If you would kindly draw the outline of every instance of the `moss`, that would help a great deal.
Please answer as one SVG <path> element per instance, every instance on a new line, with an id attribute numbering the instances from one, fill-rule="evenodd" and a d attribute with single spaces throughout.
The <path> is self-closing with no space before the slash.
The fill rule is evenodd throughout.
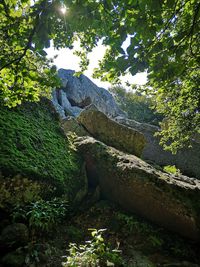
<path id="1" fill-rule="evenodd" d="M 49 101 L 44 99 L 38 103 L 27 103 L 19 107 L 13 109 L 9 109 L 5 107 L 0 106 L 0 138 L 1 142 L 0 159 L 1 170 L 5 176 L 18 174 L 18 173 L 34 179 L 50 183 L 55 187 L 57 193 L 66 193 L 70 196 L 73 192 L 81 187 L 81 183 L 83 183 L 80 172 L 81 168 L 81 161 L 77 154 L 70 148 L 70 142 L 66 138 L 61 130 L 59 121 L 57 116 Z"/>

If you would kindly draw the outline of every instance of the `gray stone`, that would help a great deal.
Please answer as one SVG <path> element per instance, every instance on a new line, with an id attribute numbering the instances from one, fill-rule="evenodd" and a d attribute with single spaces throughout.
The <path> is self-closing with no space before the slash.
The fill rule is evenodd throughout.
<path id="1" fill-rule="evenodd" d="M 127 210 L 133 212 L 185 237 L 195 240 L 200 240 L 200 180 L 190 178 L 181 175 L 177 176 L 171 175 L 157 170 L 150 165 L 135 156 L 121 152 L 96 140 L 91 137 L 78 137 L 75 143 L 78 150 L 84 157 L 86 164 L 89 182 L 95 180 L 99 183 L 102 196 L 117 203 Z"/>
<path id="2" fill-rule="evenodd" d="M 145 137 L 147 141 L 143 150 L 141 157 L 145 160 L 150 161 L 158 165 L 162 166 L 171 165 L 175 165 L 184 174 L 193 177 L 200 178 L 200 143 L 197 139 L 192 141 L 192 148 L 187 148 L 179 150 L 175 155 L 168 151 L 163 150 L 162 146 L 159 145 L 159 138 L 153 135 L 160 129 L 157 127 L 149 124 L 143 123 L 121 117 L 116 117 L 115 120 L 120 123 L 127 126 L 137 130 L 141 132 Z"/>
<path id="3" fill-rule="evenodd" d="M 58 99 L 53 99 L 54 103 L 58 103 L 65 110 L 69 110 L 75 117 L 79 114 L 81 110 L 91 104 L 95 104 L 99 110 L 106 114 L 110 117 L 115 117 L 121 114 L 121 115 L 125 116 L 125 113 L 120 110 L 115 101 L 112 95 L 105 89 L 101 88 L 96 85 L 88 78 L 84 75 L 80 75 L 79 77 L 74 76 L 75 71 L 71 70 L 60 69 L 58 72 L 58 76 L 62 79 L 62 87 L 60 91 L 61 93 L 57 89 L 57 96 L 54 92 L 54 98 Z"/>
<path id="4" fill-rule="evenodd" d="M 87 131 L 93 136 L 99 140 L 118 149 L 135 155 L 140 156 L 144 147 L 146 141 L 143 135 L 138 131 L 120 124 L 113 120 L 109 118 L 103 113 L 95 109 L 95 107 L 91 105 L 91 109 L 87 109 L 82 112 L 77 118 L 78 122 L 82 124 Z"/>
<path id="5" fill-rule="evenodd" d="M 86 130 L 76 119 L 77 118 L 72 117 L 68 117 L 64 119 L 63 119 L 61 123 L 61 126 L 63 130 L 66 135 L 66 136 L 70 134 L 68 133 L 74 133 L 79 136 L 86 136 L 90 135 Z"/>
<path id="6" fill-rule="evenodd" d="M 56 111 L 60 116 L 61 120 L 62 119 L 66 118 L 65 112 L 63 107 L 58 103 L 57 93 L 55 89 L 52 93 L 52 102 L 54 106 Z"/>
<path id="7" fill-rule="evenodd" d="M 56 109 L 56 110 L 60 115 L 61 119 L 63 119 L 67 117 L 68 116 L 78 116 L 82 110 L 81 108 L 74 106 L 71 105 L 67 97 L 65 92 L 63 90 L 59 89 L 60 90 L 56 89 L 58 90 L 54 90 L 52 94 L 52 102 L 54 105 Z"/>

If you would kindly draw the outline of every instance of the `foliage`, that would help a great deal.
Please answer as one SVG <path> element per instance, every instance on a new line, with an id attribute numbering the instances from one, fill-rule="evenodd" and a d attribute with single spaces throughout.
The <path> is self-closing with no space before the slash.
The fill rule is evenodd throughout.
<path id="1" fill-rule="evenodd" d="M 179 175 L 180 174 L 180 170 L 175 167 L 177 166 L 173 165 L 166 165 L 168 166 L 164 166 L 163 170 L 168 173 L 171 174 L 175 174 Z"/>
<path id="2" fill-rule="evenodd" d="M 152 109 L 153 103 L 153 102 L 152 98 L 149 98 L 144 95 L 141 94 L 136 91 L 136 92 L 131 91 L 127 91 L 124 87 L 120 86 L 114 86 L 110 88 L 109 89 L 109 90 L 113 95 L 120 108 L 128 114 L 128 118 L 131 119 L 141 122 L 148 123 L 156 125 L 162 120 L 162 116 L 158 114 Z"/>
<path id="3" fill-rule="evenodd" d="M 44 100 L 39 103 L 30 103 L 26 105 L 25 104 L 11 110 L 2 106 L 0 108 L 0 135 L 1 143 L 0 160 L 1 170 L 5 177 L 6 177 L 20 173 L 34 180 L 38 180 L 41 183 L 45 183 L 52 187 L 54 195 L 65 193 L 69 198 L 73 196 L 76 191 L 82 186 L 83 180 L 80 173 L 80 169 L 81 161 L 79 157 L 70 147 L 70 143 L 66 138 L 62 132 L 54 110 L 49 102 Z"/>
<path id="4" fill-rule="evenodd" d="M 75 40 L 80 40 L 81 51 L 75 52 L 81 56 L 82 69 L 86 69 L 88 62 L 86 53 L 91 51 L 97 44 L 100 39 L 108 48 L 106 55 L 100 64 L 100 68 L 95 71 L 95 77 L 103 77 L 103 80 L 117 80 L 119 76 L 128 72 L 134 74 L 147 70 L 149 82 L 145 90 L 148 94 L 155 97 L 157 111 L 162 113 L 168 120 L 168 127 L 161 132 L 161 142 L 165 148 L 174 151 L 189 142 L 191 137 L 200 132 L 200 114 L 199 110 L 200 102 L 199 77 L 199 60 L 200 4 L 199 0 L 173 0 L 160 1 L 144 0 L 140 1 L 132 0 L 98 0 L 90 0 L 84 1 L 72 0 L 38 0 L 33 2 L 29 0 L 2 0 L 0 6 L 0 32 L 1 36 L 0 46 L 1 50 L 0 63 L 1 74 L 0 78 L 1 98 L 7 106 L 13 106 L 25 99 L 35 100 L 42 93 L 55 83 L 54 70 L 49 70 L 44 49 L 50 46 L 50 39 L 55 48 L 67 47 L 72 48 Z M 121 48 L 125 40 L 129 40 L 127 49 Z M 64 4 L 67 8 L 65 15 L 60 11 Z"/>
<path id="5" fill-rule="evenodd" d="M 55 198 L 53 199 L 48 201 L 46 200 L 42 200 L 42 199 L 23 206 L 19 205 L 16 205 L 14 209 L 13 208 L 12 216 L 15 221 L 22 220 L 24 220 L 29 221 L 28 222 L 30 229 L 40 231 L 44 231 L 48 232 L 52 230 L 64 217 L 65 216 L 67 211 L 68 211 L 67 207 L 68 207 L 67 201 L 59 198 Z"/>
<path id="6" fill-rule="evenodd" d="M 143 222 L 139 220 L 133 215 L 129 215 L 119 212 L 117 212 L 117 218 L 121 227 L 125 229 L 126 233 L 129 235 L 135 235 L 138 233 L 141 237 L 143 234 L 146 238 L 146 243 L 150 244 L 149 245 L 149 247 L 160 249 L 164 243 L 164 241 L 162 237 L 159 232 L 159 229 L 155 230 L 151 225 L 145 222 Z"/>
<path id="7" fill-rule="evenodd" d="M 56 67 L 50 67 L 50 62 L 43 56 L 46 54 L 44 50 L 37 45 L 33 40 L 36 32 L 42 27 L 42 22 L 41 18 L 45 16 L 45 11 L 47 7 L 48 1 L 38 1 L 33 6 L 29 0 L 23 1 L 12 0 L 10 1 L 3 0 L 0 4 L 0 47 L 1 51 L 0 60 L 0 99 L 7 107 L 13 107 L 19 104 L 24 100 L 35 101 L 39 100 L 39 96 L 45 95 L 49 95 L 53 87 L 59 84 L 58 79 L 56 76 Z"/>
<path id="8" fill-rule="evenodd" d="M 144 233 L 146 234 L 150 232 L 152 233 L 153 229 L 150 225 L 144 222 L 139 221 L 134 215 L 129 215 L 119 212 L 117 212 L 117 218 L 119 221 L 119 223 L 122 223 L 126 228 L 126 229 L 130 231 L 129 234 L 133 231 L 138 231 L 136 232 Z"/>
<path id="9" fill-rule="evenodd" d="M 89 229 L 93 238 L 92 240 L 88 241 L 83 245 L 78 245 L 74 243 L 70 243 L 69 256 L 66 257 L 66 262 L 63 262 L 63 266 L 65 267 L 86 266 L 84 267 L 95 266 L 118 266 L 118 265 L 122 266 L 123 263 L 119 253 L 120 253 L 120 251 L 115 249 L 116 250 L 112 250 L 109 246 L 104 243 L 104 238 L 103 240 L 102 233 L 106 230 L 104 229 L 97 230 L 95 229 Z"/>

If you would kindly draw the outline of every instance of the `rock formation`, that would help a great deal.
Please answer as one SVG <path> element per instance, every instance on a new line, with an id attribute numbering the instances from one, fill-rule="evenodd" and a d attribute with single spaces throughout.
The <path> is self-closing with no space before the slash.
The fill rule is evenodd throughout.
<path id="1" fill-rule="evenodd" d="M 94 104 L 98 110 L 102 112 L 119 123 L 132 128 L 140 132 L 145 136 L 146 142 L 141 157 L 146 160 L 162 166 L 171 165 L 175 165 L 183 174 L 200 178 L 200 141 L 193 141 L 193 149 L 182 149 L 175 155 L 168 151 L 164 151 L 162 147 L 159 144 L 159 138 L 154 136 L 155 132 L 160 130 L 159 128 L 145 123 L 140 123 L 126 118 L 126 114 L 120 110 L 111 94 L 106 90 L 97 86 L 84 75 L 80 75 L 80 77 L 74 77 L 74 71 L 68 70 L 60 69 L 58 74 L 62 81 L 62 88 L 54 91 L 52 101 L 57 111 L 63 119 L 68 118 L 65 122 L 65 128 L 69 127 L 71 123 L 75 126 L 76 123 L 72 117 L 77 117 L 83 109 L 88 107 L 90 104 Z M 91 123 L 90 127 L 95 127 L 99 128 L 98 123 L 93 120 Z M 100 135 L 100 132 L 97 138 L 105 142 L 105 139 L 101 139 L 102 130 Z M 111 141 L 110 145 L 112 145 Z"/>
<path id="2" fill-rule="evenodd" d="M 174 155 L 171 152 L 163 150 L 163 149 L 159 144 L 159 138 L 153 135 L 160 129 L 158 127 L 148 124 L 144 123 L 140 123 L 123 117 L 116 117 L 115 120 L 120 123 L 127 126 L 139 131 L 145 136 L 147 142 L 144 147 L 141 157 L 145 160 L 151 161 L 161 166 L 174 165 L 181 170 L 181 172 L 189 176 L 193 176 L 200 179 L 200 143 L 198 140 L 192 141 L 192 148 L 182 149 Z"/>
<path id="3" fill-rule="evenodd" d="M 62 79 L 62 88 L 58 89 L 53 92 L 53 98 L 52 100 L 57 110 L 63 119 L 68 115 L 76 116 L 86 107 L 91 104 L 95 104 L 99 110 L 106 114 L 110 117 L 115 117 L 119 115 L 126 115 L 119 108 L 116 103 L 112 95 L 105 89 L 97 86 L 89 79 L 85 75 L 81 75 L 78 77 L 74 76 L 75 71 L 71 70 L 60 69 L 58 72 L 58 76 Z"/>
<path id="4" fill-rule="evenodd" d="M 145 139 L 143 135 L 138 131 L 118 123 L 113 120 L 108 118 L 105 114 L 93 108 L 88 108 L 80 113 L 77 119 L 91 135 L 107 144 L 126 152 L 139 156 L 141 156 L 145 143 Z"/>
<path id="5" fill-rule="evenodd" d="M 72 133 L 74 133 L 79 136 L 88 136 L 89 134 L 79 122 L 73 117 L 68 117 L 64 119 L 63 119 L 61 123 L 61 126 L 63 130 L 66 135 L 66 136 Z"/>
<path id="6" fill-rule="evenodd" d="M 183 236 L 187 237 L 194 240 L 199 240 L 200 236 L 200 216 L 200 182 L 195 179 L 189 178 L 185 176 L 173 176 L 159 171 L 135 156 L 126 154 L 117 150 L 98 141 L 91 137 L 78 137 L 76 143 L 77 147 L 84 157 L 86 162 L 87 172 L 90 183 L 97 186 L 99 184 L 101 192 L 104 197 L 113 201 L 119 204 L 128 211 L 135 212 L 144 217 L 170 230 L 178 233 Z"/>

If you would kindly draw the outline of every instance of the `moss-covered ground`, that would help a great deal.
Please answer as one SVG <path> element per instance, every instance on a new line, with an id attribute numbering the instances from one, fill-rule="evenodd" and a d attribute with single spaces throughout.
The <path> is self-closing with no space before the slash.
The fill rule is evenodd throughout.
<path id="1" fill-rule="evenodd" d="M 0 106 L 0 167 L 4 177 L 19 174 L 23 176 L 38 180 L 42 182 L 49 183 L 54 186 L 59 194 L 64 193 L 69 195 L 73 195 L 73 191 L 77 191 L 77 189 L 81 187 L 82 179 L 80 172 L 81 172 L 81 160 L 71 148 L 70 141 L 66 139 L 60 127 L 59 120 L 50 102 L 50 101 L 44 99 L 38 103 L 27 103 L 19 107 L 13 109 L 9 109 L 5 107 Z"/>

